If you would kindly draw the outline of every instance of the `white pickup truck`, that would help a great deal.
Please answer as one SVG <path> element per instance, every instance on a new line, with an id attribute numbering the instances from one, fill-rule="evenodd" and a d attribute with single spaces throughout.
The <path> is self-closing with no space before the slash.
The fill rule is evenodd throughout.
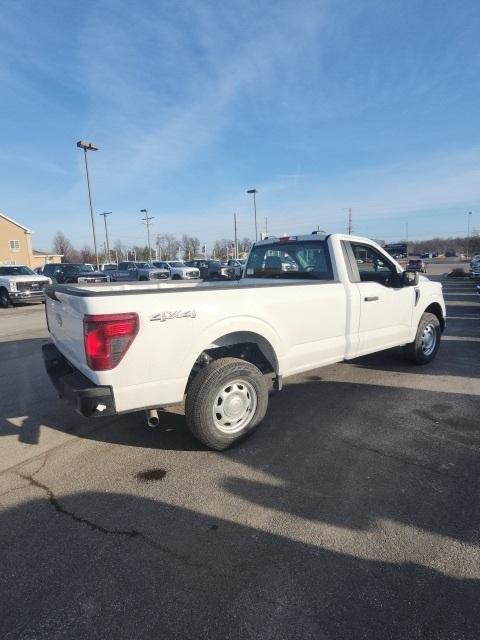
<path id="1" fill-rule="evenodd" d="M 283 378 L 315 368 L 401 345 L 407 358 L 415 364 L 426 364 L 435 357 L 446 322 L 446 313 L 441 284 L 416 273 L 404 271 L 382 248 L 366 238 L 337 234 L 315 234 L 267 239 L 253 245 L 242 280 L 211 282 L 169 282 L 54 285 L 47 289 L 46 310 L 51 342 L 42 347 L 46 368 L 61 397 L 70 400 L 81 414 L 90 417 L 145 410 L 150 425 L 158 424 L 158 409 L 185 400 L 186 420 L 191 431 L 204 445 L 217 450 L 225 449 L 254 430 L 265 416 L 268 402 L 268 377 L 273 378 L 273 386 L 281 390 Z M 297 268 L 286 271 L 283 267 L 284 261 L 293 261 Z"/>
<path id="2" fill-rule="evenodd" d="M 37 274 L 29 267 L 25 265 L 0 265 L 0 308 L 8 308 L 9 304 L 43 302 L 45 298 L 45 287 L 51 283 L 50 278 Z"/>

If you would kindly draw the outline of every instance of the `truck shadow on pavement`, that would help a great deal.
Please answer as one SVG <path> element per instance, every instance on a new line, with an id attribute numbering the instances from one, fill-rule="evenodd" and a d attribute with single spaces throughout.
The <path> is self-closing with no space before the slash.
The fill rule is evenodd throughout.
<path id="1" fill-rule="evenodd" d="M 325 549 L 314 538 L 307 543 L 294 540 L 288 528 L 280 535 L 153 500 L 120 493 L 82 492 L 59 497 L 33 477 L 31 490 L 43 495 L 1 514 L 0 635 L 4 640 L 26 640 L 36 638 L 90 640 L 109 638 L 124 639 L 193 638 L 324 639 L 379 639 L 478 640 L 479 611 L 478 606 L 479 580 L 453 577 L 413 562 L 392 563 L 381 559 L 366 559 Z"/>

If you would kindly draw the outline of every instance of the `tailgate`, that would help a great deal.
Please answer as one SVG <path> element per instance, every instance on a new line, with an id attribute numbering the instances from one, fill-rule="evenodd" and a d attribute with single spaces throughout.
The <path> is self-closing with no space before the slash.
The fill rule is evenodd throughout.
<path id="1" fill-rule="evenodd" d="M 84 311 L 82 298 L 58 290 L 54 287 L 49 287 L 47 291 L 45 306 L 49 331 L 54 343 L 63 354 L 73 365 L 81 370 L 86 370 L 86 362 L 84 345 L 83 324 Z"/>

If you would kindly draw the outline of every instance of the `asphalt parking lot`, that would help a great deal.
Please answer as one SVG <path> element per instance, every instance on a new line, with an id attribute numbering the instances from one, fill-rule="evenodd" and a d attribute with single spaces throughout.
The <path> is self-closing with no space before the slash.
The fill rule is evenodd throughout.
<path id="1" fill-rule="evenodd" d="M 188 434 L 180 411 L 164 412 L 160 428 L 148 429 L 142 414 L 86 421 L 58 401 L 43 370 L 39 347 L 47 338 L 42 306 L 0 310 L 0 437 L 0 637 L 4 639 L 84 639 L 257 638 L 477 640 L 480 636 L 480 300 L 470 280 L 443 281 L 448 311 L 447 330 L 437 359 L 425 368 L 406 365 L 398 349 L 323 368 L 290 380 L 282 392 L 272 395 L 266 421 L 252 438 L 233 450 L 219 454 L 205 450 Z"/>

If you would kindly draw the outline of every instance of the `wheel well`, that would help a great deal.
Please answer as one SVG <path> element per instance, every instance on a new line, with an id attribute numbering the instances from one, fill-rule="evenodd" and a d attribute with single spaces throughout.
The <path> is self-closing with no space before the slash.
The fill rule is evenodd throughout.
<path id="1" fill-rule="evenodd" d="M 432 303 L 425 309 L 425 313 L 431 313 L 437 317 L 440 323 L 441 328 L 442 332 L 444 331 L 445 327 L 445 319 L 442 312 L 442 309 L 439 303 Z"/>
<path id="2" fill-rule="evenodd" d="M 203 350 L 196 360 L 191 372 L 187 386 L 188 387 L 198 371 L 214 360 L 226 357 L 232 357 L 245 360 L 253 364 L 259 368 L 261 372 L 265 374 L 272 373 L 278 373 L 278 361 L 274 350 L 269 341 L 264 338 L 260 335 L 253 332 L 235 332 L 220 337 Z"/>

